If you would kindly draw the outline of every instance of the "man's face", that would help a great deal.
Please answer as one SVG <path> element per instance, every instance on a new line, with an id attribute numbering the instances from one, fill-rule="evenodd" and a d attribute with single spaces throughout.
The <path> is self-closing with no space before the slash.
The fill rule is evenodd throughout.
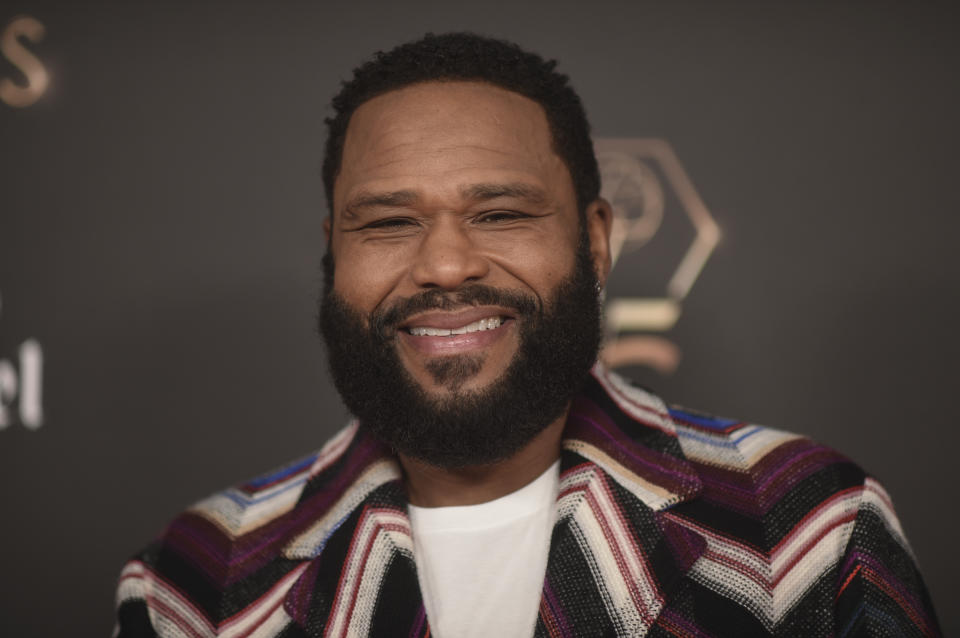
<path id="1" fill-rule="evenodd" d="M 538 104 L 518 94 L 478 82 L 418 84 L 373 98 L 354 113 L 346 135 L 341 170 L 334 187 L 334 210 L 329 246 L 335 267 L 325 295 L 321 319 L 336 382 L 349 407 L 400 451 L 435 450 L 423 457 L 438 464 L 457 465 L 489 461 L 510 453 L 559 415 L 596 354 L 598 328 L 596 273 L 607 273 L 606 231 L 609 218 L 592 206 L 581 225 L 570 173 L 555 151 L 544 112 Z"/>
<path id="2" fill-rule="evenodd" d="M 546 118 L 540 105 L 518 94 L 479 82 L 421 83 L 379 96 L 360 106 L 351 119 L 345 141 L 340 174 L 335 182 L 331 248 L 336 264 L 334 290 L 353 308 L 365 315 L 426 290 L 454 291 L 472 282 L 534 296 L 542 305 L 559 282 L 572 272 L 579 228 L 574 189 L 568 170 L 554 150 Z M 427 392 L 443 394 L 454 387 L 432 371 L 440 358 L 464 354 L 479 364 L 471 378 L 458 380 L 457 390 L 480 390 L 502 375 L 518 349 L 518 328 L 514 309 L 485 304 L 444 310 L 429 310 L 406 318 L 393 343 L 406 370 Z M 445 336 L 445 331 L 467 329 L 466 334 Z"/>

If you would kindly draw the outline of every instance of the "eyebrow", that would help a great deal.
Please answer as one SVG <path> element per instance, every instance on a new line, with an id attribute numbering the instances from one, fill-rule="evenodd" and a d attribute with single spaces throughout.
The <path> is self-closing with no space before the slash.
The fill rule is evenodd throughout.
<path id="1" fill-rule="evenodd" d="M 476 201 L 485 201 L 502 197 L 508 197 L 525 200 L 531 203 L 544 203 L 547 198 L 546 193 L 542 188 L 521 182 L 511 183 L 482 183 L 466 186 L 460 189 L 461 197 Z"/>
<path id="2" fill-rule="evenodd" d="M 416 192 L 409 190 L 402 190 L 400 191 L 378 193 L 360 193 L 344 206 L 344 212 L 348 215 L 354 215 L 361 209 L 383 207 L 403 207 L 412 205 L 418 198 Z"/>

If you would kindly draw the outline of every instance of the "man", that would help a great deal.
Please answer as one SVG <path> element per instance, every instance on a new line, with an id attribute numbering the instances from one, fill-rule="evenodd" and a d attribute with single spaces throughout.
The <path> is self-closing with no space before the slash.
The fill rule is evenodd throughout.
<path id="1" fill-rule="evenodd" d="M 357 420 L 307 459 L 196 504 L 172 523 L 160 539 L 125 566 L 117 593 L 119 636 L 718 636 L 937 635 L 938 627 L 910 551 L 883 488 L 844 457 L 799 436 L 665 407 L 663 402 L 595 364 L 600 334 L 599 294 L 610 267 L 611 207 L 599 197 L 599 178 L 583 107 L 555 66 L 510 44 L 466 34 L 447 34 L 403 45 L 361 66 L 335 99 L 323 172 L 330 210 L 320 322 L 336 386 Z"/>

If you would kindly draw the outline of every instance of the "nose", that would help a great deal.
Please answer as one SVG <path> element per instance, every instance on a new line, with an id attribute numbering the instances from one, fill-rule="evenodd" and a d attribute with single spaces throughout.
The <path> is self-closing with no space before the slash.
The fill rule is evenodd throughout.
<path id="1" fill-rule="evenodd" d="M 411 273 L 415 284 L 420 287 L 427 288 L 439 287 L 448 290 L 453 290 L 468 282 L 478 280 L 486 276 L 489 270 L 489 264 L 479 251 L 467 228 L 464 229 L 462 219 L 439 219 L 426 230 L 421 240 Z"/>

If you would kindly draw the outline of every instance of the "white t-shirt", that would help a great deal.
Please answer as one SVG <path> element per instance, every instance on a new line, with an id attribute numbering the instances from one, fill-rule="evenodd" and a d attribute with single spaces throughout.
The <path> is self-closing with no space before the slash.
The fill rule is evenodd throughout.
<path id="1" fill-rule="evenodd" d="M 524 488 L 493 501 L 477 505 L 428 508 L 409 505 L 418 578 L 432 635 L 439 638 L 529 637 L 534 630 L 541 597 L 555 512 L 559 473 L 559 460 L 544 473 Z"/>

